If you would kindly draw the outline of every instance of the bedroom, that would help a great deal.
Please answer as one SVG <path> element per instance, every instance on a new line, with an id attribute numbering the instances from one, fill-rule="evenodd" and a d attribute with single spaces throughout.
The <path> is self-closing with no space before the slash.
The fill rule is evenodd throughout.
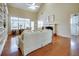
<path id="1" fill-rule="evenodd" d="M 12 4 L 14 3 L 10 4 L 12 3 L 8 4 L 7 3 L 8 11 L 9 20 L 8 18 L 8 24 L 6 24 L 8 28 L 7 31 L 8 29 L 8 33 L 9 35 L 7 41 L 5 44 L 2 54 L 2 55 L 6 56 L 6 55 L 10 56 L 8 55 L 21 55 L 24 53 L 20 51 L 22 50 L 18 50 L 18 47 L 15 45 L 18 43 L 14 42 L 19 38 L 17 38 L 18 34 L 21 34 L 18 36 L 22 37 L 20 36 L 25 30 L 26 29 L 31 32 L 27 32 L 26 33 L 30 34 L 29 33 L 34 33 L 30 31 L 36 31 L 38 32 L 36 33 L 38 34 L 39 32 L 37 31 L 41 31 L 41 32 L 45 35 L 44 31 L 43 33 L 42 30 L 46 30 L 46 27 L 50 27 L 49 26 L 53 28 L 53 32 L 49 30 L 50 31 L 46 32 L 46 33 L 50 34 L 50 37 L 54 36 L 52 39 L 52 43 L 49 44 L 44 47 L 38 49 L 34 51 L 27 55 L 33 55 L 31 56 L 35 55 L 33 56 L 38 55 L 45 55 L 43 56 L 47 55 L 51 56 L 52 54 L 52 56 L 56 55 L 60 56 L 58 55 L 68 55 L 66 56 L 73 55 L 79 55 L 77 52 L 76 54 L 71 52 L 71 43 L 70 45 L 71 41 L 70 42 L 71 38 L 70 40 L 71 36 L 71 31 L 70 27 L 71 29 L 70 21 L 71 15 L 79 12 L 79 4 L 75 3 L 37 3 L 36 7 L 38 8 L 36 10 L 27 8 L 31 5 L 34 5 L 34 3 L 16 3 Z M 49 35 L 46 35 L 47 39 Z M 11 47 L 11 41 L 12 43 L 13 41 L 12 45 L 13 44 Z M 17 29 L 15 30 L 11 31 L 13 30 L 11 29 Z M 41 38 L 44 38 L 42 37 L 43 35 L 42 35 Z M 13 27 L 12 25 L 14 23 Z M 39 43 L 37 42 L 36 42 L 37 44 Z M 8 49 L 6 48 L 7 46 L 8 48 Z M 27 22 L 28 24 L 25 23 Z M 46 43 L 45 41 L 44 44 Z M 12 49 L 11 51 L 9 50 Z M 12 23 L 10 22 L 14 22 Z M 54 35 L 55 33 L 55 36 Z"/>

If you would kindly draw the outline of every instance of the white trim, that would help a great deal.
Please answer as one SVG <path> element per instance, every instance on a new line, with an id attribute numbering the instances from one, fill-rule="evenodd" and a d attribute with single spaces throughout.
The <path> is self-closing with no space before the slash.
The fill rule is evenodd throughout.
<path id="1" fill-rule="evenodd" d="M 71 35 L 69 35 L 57 34 L 59 36 L 70 38 L 71 38 Z"/>

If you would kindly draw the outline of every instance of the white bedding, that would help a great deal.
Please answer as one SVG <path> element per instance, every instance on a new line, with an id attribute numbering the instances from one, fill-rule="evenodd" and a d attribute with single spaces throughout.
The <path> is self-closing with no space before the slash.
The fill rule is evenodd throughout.
<path id="1" fill-rule="evenodd" d="M 47 44 L 52 42 L 52 31 L 50 30 L 37 31 L 31 32 L 32 31 L 27 31 L 25 30 L 22 34 L 21 36 L 20 43 L 19 43 L 21 51 L 22 51 L 23 55 L 27 55 L 29 53 L 33 51 L 46 45 L 47 45 Z"/>

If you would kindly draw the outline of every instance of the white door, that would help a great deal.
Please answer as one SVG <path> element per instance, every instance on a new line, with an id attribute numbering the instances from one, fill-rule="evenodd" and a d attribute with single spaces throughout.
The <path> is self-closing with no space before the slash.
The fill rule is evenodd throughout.
<path id="1" fill-rule="evenodd" d="M 78 21 L 77 28 L 77 33 L 79 36 L 79 23 Z"/>
<path id="2" fill-rule="evenodd" d="M 71 19 L 71 35 L 79 35 L 79 16 L 77 14 L 76 16 L 72 16 Z"/>
<path id="3" fill-rule="evenodd" d="M 74 35 L 78 35 L 77 28 L 77 24 L 71 24 L 71 34 Z"/>
<path id="4" fill-rule="evenodd" d="M 79 16 L 72 16 L 71 19 L 71 24 L 78 24 L 79 20 Z"/>

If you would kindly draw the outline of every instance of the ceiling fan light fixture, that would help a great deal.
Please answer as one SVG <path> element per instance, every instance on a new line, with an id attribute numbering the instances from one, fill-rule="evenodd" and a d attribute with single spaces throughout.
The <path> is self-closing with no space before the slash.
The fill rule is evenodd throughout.
<path id="1" fill-rule="evenodd" d="M 37 8 L 35 6 L 31 6 L 28 8 L 35 10 Z"/>
<path id="2" fill-rule="evenodd" d="M 40 7 L 37 5 L 35 4 L 37 3 L 31 3 L 33 4 L 28 4 L 28 8 L 33 9 L 31 10 L 35 10 Z"/>

